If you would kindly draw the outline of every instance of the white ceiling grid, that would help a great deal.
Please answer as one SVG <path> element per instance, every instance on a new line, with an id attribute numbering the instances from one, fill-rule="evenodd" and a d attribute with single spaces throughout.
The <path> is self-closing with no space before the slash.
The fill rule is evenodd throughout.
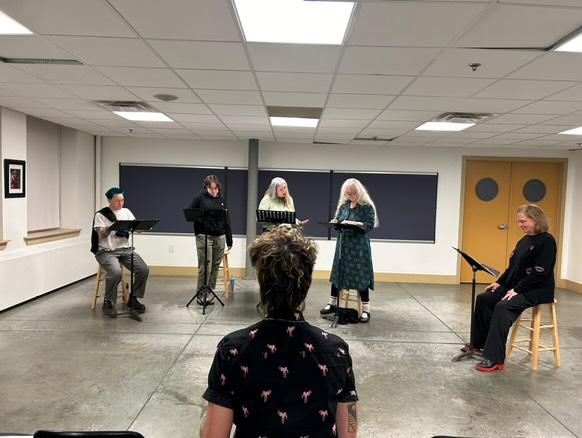
<path id="1" fill-rule="evenodd" d="M 0 64 L 0 105 L 98 135 L 231 140 L 257 138 L 269 141 L 371 143 L 352 140 L 356 137 L 394 138 L 389 144 L 411 146 L 569 149 L 582 139 L 556 133 L 582 125 L 582 54 L 548 52 L 543 50 L 582 25 L 582 0 L 392 0 L 359 2 L 344 46 L 245 43 L 230 0 L 5 0 L 0 0 L 0 9 L 35 32 L 35 36 L 0 36 L 0 57 L 78 59 L 84 66 Z M 418 125 L 446 111 L 489 112 L 499 116 L 458 133 L 414 132 Z M 96 105 L 95 100 L 142 100 L 172 118 L 176 123 L 137 123 L 124 120 Z M 324 108 L 318 129 L 271 127 L 267 116 L 266 105 Z M 164 103 L 153 96 L 157 94 L 173 94 L 179 99 Z M 472 63 L 482 64 L 475 72 L 468 66 Z"/>

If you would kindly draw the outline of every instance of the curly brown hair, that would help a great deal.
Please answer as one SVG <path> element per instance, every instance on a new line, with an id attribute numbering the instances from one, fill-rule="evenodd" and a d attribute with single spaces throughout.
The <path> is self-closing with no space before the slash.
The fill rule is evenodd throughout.
<path id="1" fill-rule="evenodd" d="M 286 319 L 294 319 L 294 315 L 303 303 L 312 281 L 313 268 L 317 255 L 317 248 L 315 242 L 311 239 L 305 238 L 301 230 L 297 228 L 278 227 L 265 233 L 249 246 L 251 261 L 256 270 L 260 291 L 260 304 L 266 316 L 271 318 Z"/>

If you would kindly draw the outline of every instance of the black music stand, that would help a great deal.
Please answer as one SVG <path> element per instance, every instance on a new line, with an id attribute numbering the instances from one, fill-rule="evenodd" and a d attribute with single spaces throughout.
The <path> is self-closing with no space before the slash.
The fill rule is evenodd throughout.
<path id="1" fill-rule="evenodd" d="M 468 351 L 465 351 L 453 357 L 452 361 L 454 362 L 477 356 L 480 360 L 483 356 L 479 353 L 474 351 L 471 345 L 471 336 L 473 327 L 476 289 L 476 272 L 481 271 L 485 272 L 497 278 L 500 272 L 484 264 L 478 262 L 470 256 L 457 248 L 451 247 L 460 254 L 471 267 L 473 272 L 472 281 L 471 309 L 469 345 Z"/>
<path id="2" fill-rule="evenodd" d="M 256 214 L 257 222 L 275 225 L 286 224 L 296 224 L 296 213 L 293 211 L 262 210 L 261 210 L 256 210 Z"/>
<path id="3" fill-rule="evenodd" d="M 222 209 L 187 208 L 183 210 L 185 218 L 189 222 L 201 222 L 204 228 L 205 244 L 204 249 L 205 253 L 204 276 L 204 282 L 202 287 L 195 294 L 186 305 L 187 308 L 195 298 L 197 302 L 203 306 L 203 315 L 205 315 L 205 310 L 208 305 L 214 305 L 212 301 L 216 298 L 223 307 L 224 305 L 223 301 L 219 298 L 208 284 L 208 267 L 209 263 L 207 250 L 208 244 L 207 226 L 210 221 L 226 221 L 226 212 Z M 213 296 L 209 299 L 209 295 Z"/>
<path id="4" fill-rule="evenodd" d="M 331 222 L 317 221 L 318 224 L 327 228 L 331 229 L 335 229 L 338 233 L 338 244 L 341 245 L 342 234 L 344 230 L 352 230 L 364 233 L 365 231 L 363 228 L 357 225 L 340 223 L 338 222 Z M 332 321 L 331 328 L 335 328 L 338 324 L 339 320 L 340 296 L 340 291 L 338 291 L 338 296 L 336 304 L 336 308 L 335 312 L 333 316 L 329 315 L 324 315 L 323 318 Z"/>
<path id="5" fill-rule="evenodd" d="M 109 227 L 109 231 L 124 231 L 129 233 L 131 237 L 131 242 L 130 246 L 131 250 L 130 277 L 130 295 L 133 295 L 134 281 L 134 231 L 145 231 L 149 230 L 159 222 L 158 218 L 148 220 L 117 220 Z M 128 312 L 129 317 L 138 321 L 142 321 L 142 319 L 137 312 L 136 313 L 131 306 Z"/>

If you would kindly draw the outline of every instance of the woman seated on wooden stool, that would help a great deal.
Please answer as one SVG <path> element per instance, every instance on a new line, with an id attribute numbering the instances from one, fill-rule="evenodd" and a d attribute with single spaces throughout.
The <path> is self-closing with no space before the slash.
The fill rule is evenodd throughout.
<path id="1" fill-rule="evenodd" d="M 510 257 L 509 266 L 497 281 L 486 287 L 485 292 L 477 297 L 473 324 L 471 345 L 463 347 L 482 351 L 484 359 L 476 366 L 476 370 L 484 372 L 503 370 L 504 366 L 506 342 L 510 327 L 525 309 L 540 304 L 554 302 L 554 268 L 557 252 L 555 239 L 548 231 L 549 227 L 547 219 L 542 209 L 535 204 L 527 204 L 517 208 L 517 224 L 526 235 L 520 239 Z"/>

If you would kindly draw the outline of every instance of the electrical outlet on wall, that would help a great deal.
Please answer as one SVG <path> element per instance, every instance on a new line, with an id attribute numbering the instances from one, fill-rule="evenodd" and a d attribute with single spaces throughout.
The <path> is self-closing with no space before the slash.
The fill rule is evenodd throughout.
<path id="1" fill-rule="evenodd" d="M 169 253 L 173 253 L 174 251 L 174 247 L 173 245 L 169 245 L 168 247 L 168 251 Z"/>

